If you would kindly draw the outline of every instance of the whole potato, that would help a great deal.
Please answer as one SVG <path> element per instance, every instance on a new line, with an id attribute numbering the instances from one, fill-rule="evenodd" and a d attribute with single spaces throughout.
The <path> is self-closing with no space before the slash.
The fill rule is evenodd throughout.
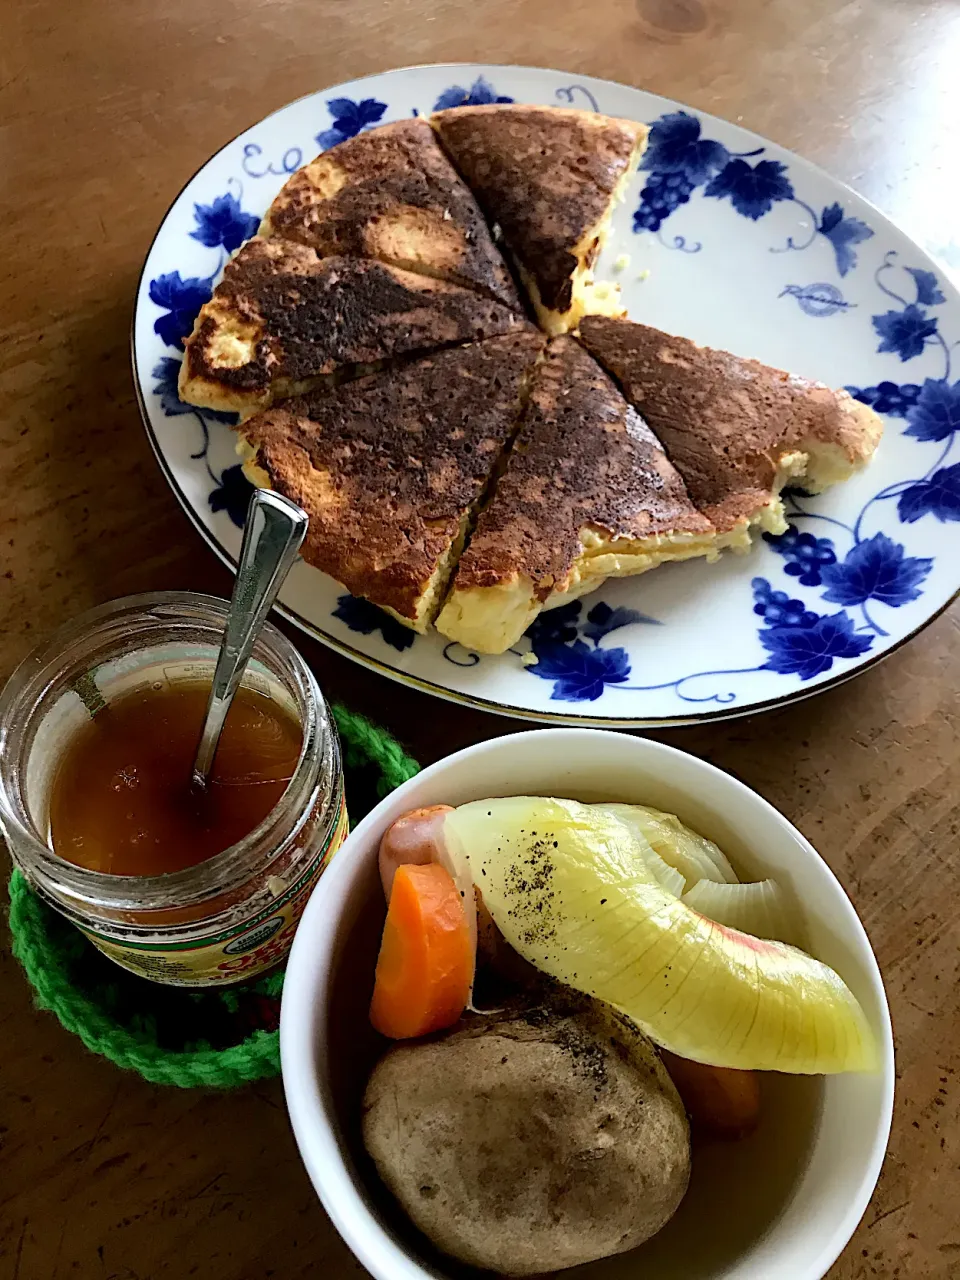
<path id="1" fill-rule="evenodd" d="M 564 1268 L 634 1248 L 659 1230 L 675 1212 L 687 1188 L 690 1169 L 689 1133 L 683 1105 L 650 1042 L 630 1024 L 599 1003 L 554 997 L 547 1003 L 467 1018 L 443 1036 L 391 1048 L 373 1071 L 363 1102 L 363 1138 L 381 1176 L 415 1224 L 444 1252 L 473 1265 L 516 1277 Z"/>

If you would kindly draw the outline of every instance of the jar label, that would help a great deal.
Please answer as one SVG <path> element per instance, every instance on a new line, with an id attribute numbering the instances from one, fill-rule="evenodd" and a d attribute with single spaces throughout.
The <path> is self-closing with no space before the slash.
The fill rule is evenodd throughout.
<path id="1" fill-rule="evenodd" d="M 287 955 L 308 898 L 318 879 L 346 837 L 349 825 L 344 797 L 341 791 L 339 814 L 324 843 L 291 885 L 279 879 L 268 884 L 275 896 L 272 903 L 241 923 L 211 936 L 193 939 L 189 942 L 158 945 L 104 937 L 82 926 L 81 931 L 101 951 L 121 966 L 145 978 L 183 987 L 227 985 L 250 979 L 273 967 Z"/>

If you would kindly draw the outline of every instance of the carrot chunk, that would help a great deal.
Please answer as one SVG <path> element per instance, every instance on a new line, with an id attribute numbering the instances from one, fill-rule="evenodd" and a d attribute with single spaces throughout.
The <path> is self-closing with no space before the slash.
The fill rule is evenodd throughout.
<path id="1" fill-rule="evenodd" d="M 375 985 L 369 1016 L 376 1030 L 393 1039 L 406 1039 L 424 1035 L 454 1025 L 468 1002 L 475 961 L 464 906 L 449 871 L 434 862 L 425 865 L 403 864 L 395 872 L 376 971 Z"/>
<path id="2" fill-rule="evenodd" d="M 716 1067 L 694 1062 L 661 1049 L 661 1058 L 686 1108 L 694 1127 L 706 1136 L 731 1140 L 745 1136 L 756 1128 L 760 1117 L 760 1095 L 758 1073 L 750 1071 Z"/>

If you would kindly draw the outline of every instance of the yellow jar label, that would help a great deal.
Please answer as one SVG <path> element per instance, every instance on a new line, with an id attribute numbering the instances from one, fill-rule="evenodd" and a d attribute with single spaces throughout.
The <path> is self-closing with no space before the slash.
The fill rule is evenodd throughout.
<path id="1" fill-rule="evenodd" d="M 327 839 L 306 868 L 299 873 L 294 884 L 276 881 L 274 902 L 243 922 L 209 937 L 159 946 L 104 937 L 89 929 L 80 929 L 96 947 L 121 966 L 141 976 L 168 984 L 186 987 L 225 985 L 247 980 L 273 967 L 287 955 L 311 890 L 348 834 L 348 817 L 342 792 L 339 815 Z"/>

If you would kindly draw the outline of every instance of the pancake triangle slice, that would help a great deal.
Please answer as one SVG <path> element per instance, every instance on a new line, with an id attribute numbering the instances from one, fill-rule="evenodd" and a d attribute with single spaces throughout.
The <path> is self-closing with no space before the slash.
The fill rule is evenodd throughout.
<path id="1" fill-rule="evenodd" d="M 564 603 L 597 588 L 606 578 L 639 574 L 665 561 L 715 554 L 713 527 L 692 504 L 682 480 L 649 429 L 591 357 L 570 336 L 551 340 L 545 360 L 537 367 L 522 425 L 503 475 L 461 559 L 449 597 L 437 619 L 437 630 L 472 650 L 501 654 L 513 645 L 543 608 Z"/>
<path id="2" fill-rule="evenodd" d="M 256 483 L 274 488 L 300 505 L 309 515 L 309 529 L 302 553 L 305 560 L 343 584 L 353 595 L 365 597 L 417 632 L 425 633 L 438 609 L 470 525 L 502 453 L 515 431 L 530 371 L 544 345 L 542 336 L 530 325 L 523 331 L 452 349 L 277 405 L 241 424 L 245 472 Z"/>
<path id="3" fill-rule="evenodd" d="M 650 425 L 684 480 L 693 501 L 716 528 L 719 547 L 749 548 L 753 526 L 777 535 L 787 529 L 780 492 L 789 482 L 816 493 L 849 477 L 870 461 L 882 434 L 882 422 L 873 410 L 852 398 L 850 394 L 726 352 L 705 347 L 642 324 L 602 317 L 587 317 L 579 332 L 584 345 L 618 382 L 628 400 Z"/>
<path id="4" fill-rule="evenodd" d="M 260 235 L 295 241 L 315 250 L 320 257 L 347 256 L 370 258 L 476 290 L 519 312 L 521 306 L 510 273 L 496 247 L 473 195 L 458 176 L 426 120 L 415 118 L 391 123 L 339 143 L 296 172 L 284 185 L 261 224 Z"/>
<path id="5" fill-rule="evenodd" d="M 329 375 L 358 372 L 356 367 L 524 329 L 528 322 L 516 311 L 488 297 L 446 281 L 363 258 L 319 256 L 314 249 L 296 242 L 255 236 L 225 266 L 223 278 L 201 310 L 186 346 L 179 382 L 180 399 L 198 406 L 250 415 L 275 401 L 310 390 Z"/>
<path id="6" fill-rule="evenodd" d="M 498 225 L 536 309 L 538 319 L 548 333 L 557 334 L 575 329 L 581 317 L 590 312 L 622 313 L 618 287 L 593 283 L 592 269 L 608 235 L 614 205 L 621 200 L 646 144 L 647 128 L 641 124 L 580 110 L 522 105 L 500 104 L 453 108 L 433 114 L 431 121 L 453 162 L 474 193 L 488 220 Z"/>

